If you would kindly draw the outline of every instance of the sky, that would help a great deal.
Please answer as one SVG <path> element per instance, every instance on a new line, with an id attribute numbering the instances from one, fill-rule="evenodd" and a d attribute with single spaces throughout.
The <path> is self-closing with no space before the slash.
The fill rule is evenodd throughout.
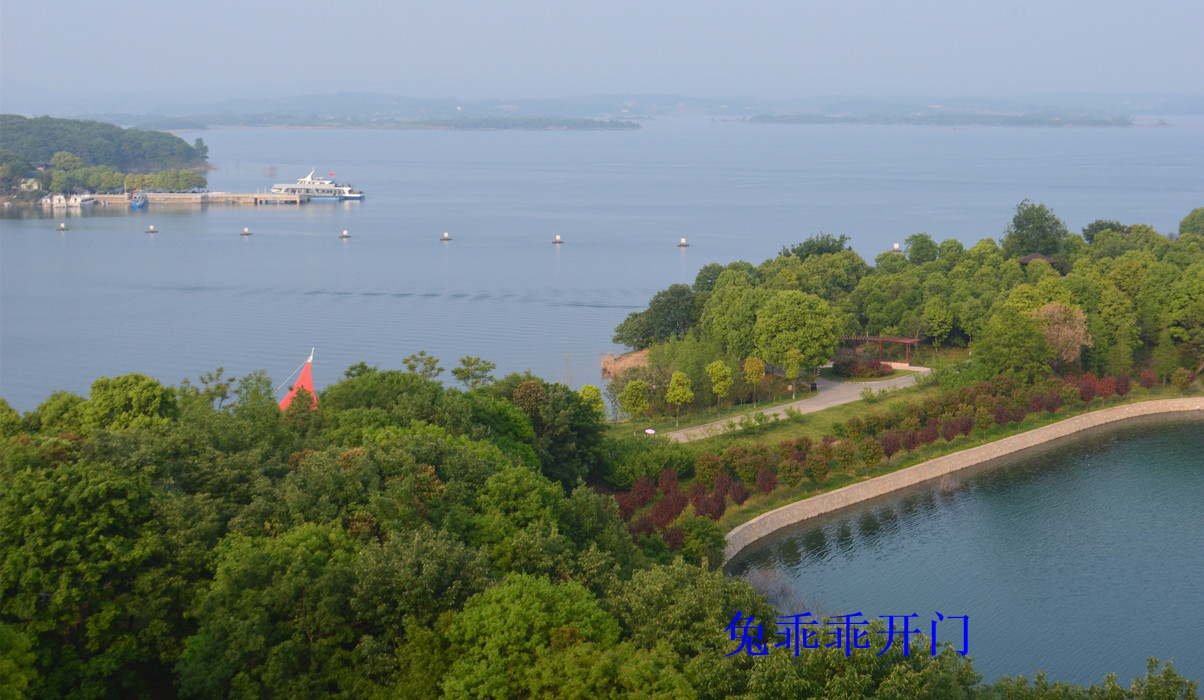
<path id="1" fill-rule="evenodd" d="M 1204 93 L 1204 3 L 1200 0 L 1012 0 L 989 2 L 970 0 L 747 0 L 738 3 L 709 0 L 512 0 L 505 2 L 382 0 L 155 2 L 131 0 L 105 5 L 77 0 L 2 1 L 0 9 L 0 85 L 76 95 L 129 92 L 136 88 L 221 96 L 369 90 L 415 97 L 562 97 L 600 93 L 787 98 L 826 95 L 914 95 L 999 96 L 1067 92 L 1140 93 Z"/>

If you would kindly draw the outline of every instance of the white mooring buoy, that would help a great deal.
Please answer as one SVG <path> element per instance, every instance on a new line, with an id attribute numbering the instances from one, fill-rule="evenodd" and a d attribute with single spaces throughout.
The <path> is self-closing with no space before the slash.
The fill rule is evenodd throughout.
<path id="1" fill-rule="evenodd" d="M 69 229 L 66 223 L 62 221 L 58 226 L 56 230 L 61 231 L 68 231 Z"/>
<path id="2" fill-rule="evenodd" d="M 254 235 L 250 232 L 248 227 L 244 227 L 244 231 L 239 235 L 244 236 L 249 236 Z"/>
<path id="3" fill-rule="evenodd" d="M 562 238 L 561 240 L 561 235 L 557 234 L 553 243 L 554 244 L 558 245 L 563 243 Z"/>
<path id="4" fill-rule="evenodd" d="M 341 239 L 345 239 L 350 237 L 348 230 L 343 230 L 341 235 L 338 237 Z"/>
<path id="5" fill-rule="evenodd" d="M 445 241 L 450 241 L 452 240 L 448 232 L 444 232 L 440 240 Z"/>
<path id="6" fill-rule="evenodd" d="M 151 234 L 153 234 L 157 232 L 157 230 L 153 224 L 148 226 L 146 233 Z"/>
<path id="7" fill-rule="evenodd" d="M 681 237 L 679 243 L 676 247 L 682 248 L 689 247 L 689 244 L 687 242 L 685 237 Z"/>

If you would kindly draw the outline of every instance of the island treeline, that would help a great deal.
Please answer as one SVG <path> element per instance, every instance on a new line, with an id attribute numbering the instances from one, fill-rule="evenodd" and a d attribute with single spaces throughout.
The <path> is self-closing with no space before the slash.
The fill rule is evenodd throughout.
<path id="1" fill-rule="evenodd" d="M 0 118 L 0 147 L 16 153 L 35 165 L 49 163 L 56 153 L 68 152 L 83 160 L 83 166 L 106 166 L 122 172 L 143 173 L 166 170 L 178 170 L 204 166 L 209 151 L 200 138 L 192 145 L 175 135 L 158 131 L 122 128 L 113 124 L 95 121 L 64 119 L 46 116 L 31 118 L 13 114 L 2 114 Z"/>
<path id="2" fill-rule="evenodd" d="M 749 123 L 779 124 L 865 124 L 888 125 L 892 124 L 953 127 L 984 126 L 1014 127 L 1019 126 L 1084 127 L 1133 127 L 1133 119 L 1129 116 L 1104 116 L 1055 112 L 1015 114 L 960 112 L 935 112 L 916 114 L 825 114 L 819 113 L 763 114 L 748 118 Z"/>
<path id="3" fill-rule="evenodd" d="M 750 401 L 756 388 L 745 366 L 749 358 L 771 366 L 770 374 L 790 383 L 833 358 L 840 337 L 873 336 L 916 338 L 935 349 L 973 347 L 972 357 L 936 372 L 942 384 L 975 382 L 1004 372 L 1033 380 L 1050 375 L 1118 375 L 1149 367 L 1164 383 L 1175 371 L 1204 372 L 1204 207 L 1194 210 L 1182 221 L 1176 241 L 1145 225 L 1098 219 L 1074 235 L 1046 205 L 1023 201 L 999 242 L 987 238 L 968 248 L 953 238 L 938 243 L 924 232 L 908 236 L 902 249 L 878 254 L 872 267 L 848 246 L 847 236 L 817 235 L 756 266 L 744 261 L 703 266 L 693 285 L 676 284 L 655 294 L 645 311 L 633 312 L 615 329 L 614 342 L 649 351 L 647 364 L 627 369 L 612 380 L 606 391 L 615 403 L 630 381 L 642 381 L 649 403 L 639 414 L 668 413 L 683 405 L 696 412 L 716 405 L 715 382 L 729 377 L 731 401 Z M 693 391 L 690 400 L 676 403 L 668 396 L 674 372 L 684 373 Z M 707 371 L 714 361 L 723 365 L 719 375 Z M 901 345 L 894 352 L 902 360 Z"/>

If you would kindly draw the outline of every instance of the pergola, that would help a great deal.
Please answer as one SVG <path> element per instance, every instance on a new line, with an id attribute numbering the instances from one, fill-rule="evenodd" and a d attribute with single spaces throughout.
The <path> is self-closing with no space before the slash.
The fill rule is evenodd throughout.
<path id="1" fill-rule="evenodd" d="M 916 338 L 883 337 L 875 336 L 843 336 L 838 338 L 841 341 L 866 342 L 877 342 L 879 346 L 879 361 L 882 361 L 883 349 L 882 343 L 887 342 L 900 343 L 906 345 L 906 363 L 910 365 L 910 347 L 920 341 Z"/>

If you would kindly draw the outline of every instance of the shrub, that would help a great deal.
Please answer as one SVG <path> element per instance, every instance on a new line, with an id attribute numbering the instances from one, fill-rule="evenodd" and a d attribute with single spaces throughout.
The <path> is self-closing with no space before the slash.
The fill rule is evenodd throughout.
<path id="1" fill-rule="evenodd" d="M 786 459 L 781 462 L 778 467 L 778 475 L 784 483 L 792 487 L 796 487 L 801 483 L 803 476 L 803 470 L 802 463 L 793 459 Z"/>
<path id="2" fill-rule="evenodd" d="M 668 527 L 662 534 L 662 538 L 670 551 L 675 551 L 679 549 L 684 542 L 684 533 L 680 527 Z"/>
<path id="3" fill-rule="evenodd" d="M 762 493 L 767 495 L 776 489 L 777 485 L 777 476 L 776 471 L 768 467 L 764 467 L 758 473 L 756 479 L 756 486 Z"/>
<path id="4" fill-rule="evenodd" d="M 725 449 L 722 454 L 723 461 L 729 472 L 735 474 L 739 460 L 743 459 L 747 454 L 743 447 L 739 445 L 732 445 Z"/>
<path id="5" fill-rule="evenodd" d="M 1095 397 L 1096 391 L 1095 382 L 1080 382 L 1079 389 L 1079 398 L 1085 403 L 1089 404 Z"/>
<path id="6" fill-rule="evenodd" d="M 1131 377 L 1127 374 L 1121 374 L 1115 378 L 1115 388 L 1116 394 L 1122 398 L 1126 396 L 1131 390 Z"/>
<path id="7" fill-rule="evenodd" d="M 845 426 L 843 422 L 836 421 L 831 424 L 830 429 L 831 435 L 840 438 L 844 438 L 848 436 Z"/>
<path id="8" fill-rule="evenodd" d="M 717 493 L 712 493 L 702 499 L 701 508 L 696 508 L 696 512 L 700 515 L 715 521 L 719 520 L 726 511 L 726 499 L 725 495 Z"/>
<path id="9" fill-rule="evenodd" d="M 629 532 L 633 535 L 633 539 L 639 536 L 646 536 L 650 535 L 655 531 L 655 527 L 652 522 L 651 518 L 647 515 L 643 515 L 631 522 L 628 526 Z"/>
<path id="10" fill-rule="evenodd" d="M 930 422 L 919 432 L 919 440 L 925 444 L 933 444 L 937 439 L 939 435 L 939 431 L 938 427 Z"/>
<path id="11" fill-rule="evenodd" d="M 747 486 L 742 482 L 735 482 L 729 489 L 728 494 L 737 505 L 741 505 L 746 501 L 749 494 Z"/>
<path id="12" fill-rule="evenodd" d="M 872 469 L 881 461 L 883 454 L 882 448 L 879 442 L 870 438 L 866 438 L 859 443 L 858 450 L 862 458 L 868 467 Z"/>
<path id="13" fill-rule="evenodd" d="M 894 430 L 884 432 L 879 441 L 883 453 L 888 461 L 902 448 L 902 441 L 898 432 Z"/>
<path id="14" fill-rule="evenodd" d="M 865 432 L 870 437 L 876 437 L 883 431 L 885 424 L 885 419 L 882 415 L 872 414 L 865 417 L 865 423 L 866 427 Z"/>
<path id="15" fill-rule="evenodd" d="M 826 462 L 831 463 L 835 457 L 835 453 L 833 445 L 835 443 L 827 442 L 816 448 L 815 452 L 821 456 Z"/>
<path id="16" fill-rule="evenodd" d="M 701 482 L 707 486 L 711 486 L 724 467 L 724 463 L 721 457 L 716 454 L 707 452 L 699 454 L 695 459 L 694 466 L 696 476 Z"/>
<path id="17" fill-rule="evenodd" d="M 947 442 L 952 442 L 956 437 L 958 433 L 958 426 L 956 420 L 951 420 L 944 422 L 941 428 L 941 434 Z"/>
<path id="18" fill-rule="evenodd" d="M 1023 422 L 1027 415 L 1026 410 L 1022 407 L 1016 407 L 1012 412 L 1011 418 L 1012 422 L 1014 422 L 1018 424 Z"/>
<path id="19" fill-rule="evenodd" d="M 975 425 L 985 434 L 990 428 L 994 418 L 992 409 L 985 405 L 981 405 L 974 415 Z"/>
<path id="20" fill-rule="evenodd" d="M 644 506 L 652 500 L 656 492 L 655 484 L 649 476 L 642 476 L 635 481 L 631 490 L 631 494 L 637 506 Z"/>
<path id="21" fill-rule="evenodd" d="M 1178 368 L 1171 374 L 1171 381 L 1178 391 L 1182 393 L 1186 393 L 1196 378 L 1195 373 L 1183 368 Z"/>
<path id="22" fill-rule="evenodd" d="M 664 529 L 678 517 L 684 509 L 688 502 L 686 495 L 678 490 L 662 497 L 653 505 L 650 515 L 654 526 L 660 529 Z"/>
<path id="23" fill-rule="evenodd" d="M 715 493 L 730 495 L 734 494 L 735 483 L 731 477 L 726 472 L 722 472 L 715 478 L 713 489 Z"/>
<path id="24" fill-rule="evenodd" d="M 673 491 L 677 490 L 679 481 L 677 472 L 672 469 L 665 469 L 660 474 L 658 480 L 658 486 L 661 494 L 666 495 Z"/>
<path id="25" fill-rule="evenodd" d="M 618 493 L 615 497 L 619 510 L 622 521 L 626 521 L 630 519 L 636 508 L 634 500 L 629 493 Z"/>
<path id="26" fill-rule="evenodd" d="M 1037 412 L 1043 410 L 1045 406 L 1044 396 L 1034 391 L 1034 393 L 1030 395 L 1027 401 L 1028 412 Z"/>
<path id="27" fill-rule="evenodd" d="M 876 400 L 877 396 L 873 388 L 868 386 L 866 386 L 861 390 L 860 394 L 861 400 L 872 403 Z"/>
<path id="28" fill-rule="evenodd" d="M 829 472 L 829 466 L 827 462 L 817 454 L 813 454 L 808 457 L 806 464 L 806 470 L 808 475 L 818 488 L 826 478 Z"/>
<path id="29" fill-rule="evenodd" d="M 834 466 L 841 469 L 853 469 L 856 457 L 854 447 L 851 439 L 848 439 L 834 445 L 832 450 L 833 454 L 833 459 L 828 462 L 834 462 Z"/>
<path id="30" fill-rule="evenodd" d="M 957 417 L 956 421 L 958 430 L 962 435 L 969 436 L 974 427 L 974 417 L 970 415 L 965 415 Z"/>
<path id="31" fill-rule="evenodd" d="M 1140 374 L 1140 379 L 1139 383 L 1141 387 L 1148 390 L 1153 387 L 1156 381 L 1156 376 L 1154 372 L 1148 369 L 1143 369 Z"/>
<path id="32" fill-rule="evenodd" d="M 1055 390 L 1056 391 L 1051 391 L 1045 396 L 1044 403 L 1044 409 L 1051 414 L 1055 413 L 1062 407 L 1062 398 L 1059 392 Z"/>
<path id="33" fill-rule="evenodd" d="M 696 512 L 701 512 L 703 508 L 703 501 L 707 494 L 706 488 L 700 482 L 696 481 L 690 485 L 688 492 L 688 500 L 694 507 Z"/>
<path id="34" fill-rule="evenodd" d="M 860 416 L 853 416 L 847 420 L 845 424 L 846 432 L 849 438 L 854 441 L 859 440 L 866 428 L 866 423 Z"/>
<path id="35" fill-rule="evenodd" d="M 993 417 L 995 422 L 1002 427 L 1007 425 L 1011 418 L 1011 413 L 1007 406 L 1001 401 L 996 404 Z"/>
<path id="36" fill-rule="evenodd" d="M 1101 399 L 1107 400 L 1115 395 L 1115 379 L 1110 376 L 1100 379 L 1096 386 L 1096 390 Z"/>
<path id="37" fill-rule="evenodd" d="M 903 448 L 909 452 L 914 451 L 920 443 L 919 434 L 916 430 L 907 430 L 902 433 L 901 439 Z"/>

